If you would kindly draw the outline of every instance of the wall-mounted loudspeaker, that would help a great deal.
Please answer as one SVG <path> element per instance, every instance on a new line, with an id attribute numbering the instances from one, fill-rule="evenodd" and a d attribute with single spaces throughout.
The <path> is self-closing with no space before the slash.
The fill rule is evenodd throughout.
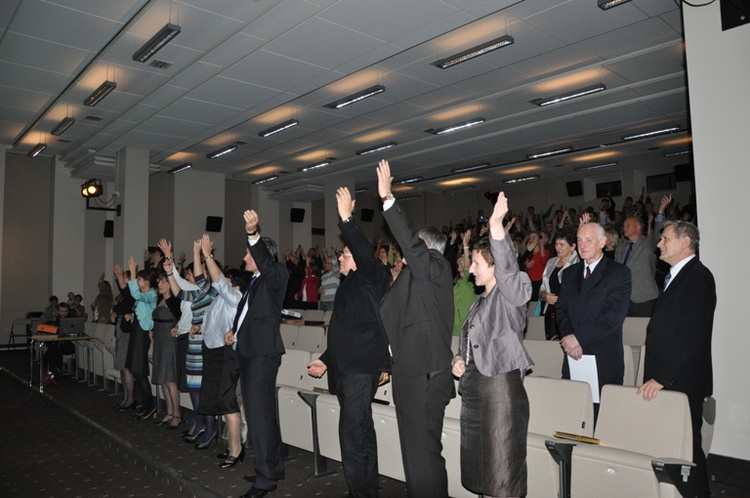
<path id="1" fill-rule="evenodd" d="M 299 208 L 291 208 L 290 215 L 290 222 L 295 223 L 302 223 L 304 220 L 305 213 L 305 209 Z"/>
<path id="2" fill-rule="evenodd" d="M 372 222 L 374 215 L 374 210 L 372 209 L 366 208 L 362 208 L 360 213 L 362 222 Z"/>
<path id="3" fill-rule="evenodd" d="M 692 164 L 688 163 L 689 164 L 675 165 L 674 167 L 675 179 L 677 182 L 688 181 L 694 181 L 694 169 Z"/>
<path id="4" fill-rule="evenodd" d="M 105 220 L 103 235 L 106 238 L 113 238 L 114 230 L 114 221 L 112 220 Z"/>
<path id="5" fill-rule="evenodd" d="M 582 181 L 577 181 L 566 182 L 566 187 L 568 196 L 571 197 L 579 196 L 583 195 L 583 188 Z"/>
<path id="6" fill-rule="evenodd" d="M 220 232 L 222 228 L 223 217 L 211 216 L 207 216 L 206 219 L 206 229 L 205 227 L 206 232 Z"/>

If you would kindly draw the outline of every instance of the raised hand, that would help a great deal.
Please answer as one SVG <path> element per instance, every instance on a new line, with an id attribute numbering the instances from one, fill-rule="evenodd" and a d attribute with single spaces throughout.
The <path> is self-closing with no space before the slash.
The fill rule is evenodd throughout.
<path id="1" fill-rule="evenodd" d="M 207 233 L 204 233 L 200 240 L 201 244 L 201 248 L 203 256 L 207 258 L 212 254 L 213 250 L 213 242 Z"/>
<path id="2" fill-rule="evenodd" d="M 659 214 L 664 214 L 664 213 L 666 209 L 672 201 L 672 195 L 670 194 L 666 194 L 668 195 L 663 196 L 660 202 L 660 203 L 658 211 Z"/>
<path id="3" fill-rule="evenodd" d="M 171 258 L 172 256 L 172 246 L 171 242 L 164 238 L 161 238 L 158 242 L 158 246 L 161 250 L 166 258 Z"/>
<path id="4" fill-rule="evenodd" d="M 586 212 L 585 212 L 581 215 L 579 223 L 579 227 L 591 222 L 591 217 L 590 213 Z"/>
<path id="5" fill-rule="evenodd" d="M 347 187 L 341 187 L 337 189 L 336 196 L 338 211 L 340 217 L 342 221 L 349 219 L 352 215 L 355 205 L 356 201 L 352 199 L 350 191 Z"/>
<path id="6" fill-rule="evenodd" d="M 382 159 L 379 163 L 377 170 L 378 182 L 378 192 L 380 197 L 383 198 L 391 193 L 391 187 L 393 179 L 388 161 Z"/>
<path id="7" fill-rule="evenodd" d="M 131 255 L 128 262 L 129 268 L 131 275 L 131 279 L 133 279 L 136 277 L 137 269 L 137 263 L 135 257 Z"/>
<path id="8" fill-rule="evenodd" d="M 504 192 L 500 192 L 488 222 L 490 233 L 492 238 L 498 240 L 503 240 L 505 237 L 505 231 L 503 223 L 503 220 L 508 211 L 508 201 L 505 196 Z"/>
<path id="9" fill-rule="evenodd" d="M 259 223 L 259 218 L 257 213 L 253 210 L 248 210 L 243 213 L 243 217 L 245 222 L 245 229 L 247 233 L 250 233 L 256 231 Z"/>

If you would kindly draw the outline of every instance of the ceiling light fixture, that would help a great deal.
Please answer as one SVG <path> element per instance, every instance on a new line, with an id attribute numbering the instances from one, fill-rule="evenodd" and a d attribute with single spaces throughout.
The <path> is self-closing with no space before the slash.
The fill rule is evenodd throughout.
<path id="1" fill-rule="evenodd" d="M 65 117 L 52 129 L 51 134 L 57 136 L 61 135 L 71 126 L 76 122 L 75 118 L 69 117 Z"/>
<path id="2" fill-rule="evenodd" d="M 355 103 L 383 92 L 385 91 L 385 87 L 381 85 L 376 85 L 359 92 L 325 105 L 324 107 L 335 109 L 339 109 L 348 105 Z"/>
<path id="3" fill-rule="evenodd" d="M 541 153 L 527 155 L 526 157 L 531 160 L 536 159 L 548 157 L 556 155 L 562 154 L 573 151 L 573 147 L 568 147 L 560 149 L 554 150 Z"/>
<path id="4" fill-rule="evenodd" d="M 671 157 L 688 154 L 690 154 L 693 152 L 690 150 L 685 150 L 681 151 L 669 153 L 664 154 L 664 157 Z"/>
<path id="5" fill-rule="evenodd" d="M 397 200 L 401 202 L 418 199 L 421 198 L 421 195 L 413 195 L 409 196 L 403 197 L 398 197 Z"/>
<path id="6" fill-rule="evenodd" d="M 424 176 L 416 176 L 418 177 L 414 177 L 401 180 L 393 182 L 393 185 L 402 185 L 407 184 L 416 183 L 420 182 L 424 180 Z"/>
<path id="7" fill-rule="evenodd" d="M 457 168 L 451 170 L 452 173 L 462 173 L 486 169 L 492 166 L 490 162 L 478 164 Z"/>
<path id="8" fill-rule="evenodd" d="M 356 151 L 356 155 L 364 155 L 373 153 L 392 148 L 398 145 L 398 143 L 394 141 L 389 142 L 385 143 L 369 148 L 363 149 Z"/>
<path id="9" fill-rule="evenodd" d="M 633 135 L 622 136 L 621 139 L 625 141 L 632 140 L 654 136 L 659 135 L 672 133 L 681 130 L 680 125 L 676 125 L 671 127 L 642 133 Z"/>
<path id="10" fill-rule="evenodd" d="M 252 182 L 255 185 L 261 185 L 275 180 L 279 178 L 279 176 L 277 175 L 272 175 Z"/>
<path id="11" fill-rule="evenodd" d="M 514 43 L 514 38 L 508 35 L 505 35 L 501 37 L 477 46 L 461 52 L 452 56 L 433 62 L 432 64 L 442 69 L 446 69 L 455 65 L 485 54 L 500 48 L 510 45 Z"/>
<path id="12" fill-rule="evenodd" d="M 95 90 L 83 101 L 83 105 L 91 107 L 95 106 L 104 98 L 116 88 L 117 84 L 114 82 L 108 80 L 103 83 Z"/>
<path id="13" fill-rule="evenodd" d="M 295 119 L 291 119 L 272 127 L 262 131 L 258 133 L 258 136 L 264 138 L 275 134 L 295 126 L 299 125 L 299 121 Z"/>
<path id="14" fill-rule="evenodd" d="M 235 151 L 239 146 L 235 141 L 234 143 L 216 150 L 206 155 L 207 158 L 212 159 L 222 156 L 231 152 Z"/>
<path id="15" fill-rule="evenodd" d="M 511 179 L 502 180 L 504 184 L 512 184 L 517 183 L 534 180 L 540 178 L 540 175 L 533 175 L 529 176 Z"/>
<path id="16" fill-rule="evenodd" d="M 181 172 L 191 168 L 193 164 L 189 163 L 185 163 L 181 165 L 168 170 L 168 173 L 174 175 Z"/>
<path id="17" fill-rule="evenodd" d="M 145 62 L 174 38 L 182 31 L 179 25 L 168 23 L 132 55 L 133 60 L 141 63 Z"/>
<path id="18" fill-rule="evenodd" d="M 31 157 L 35 157 L 39 155 L 43 151 L 47 148 L 46 144 L 40 142 L 30 150 L 27 154 L 27 156 Z"/>
<path id="19" fill-rule="evenodd" d="M 366 187 L 360 187 L 355 190 L 355 193 L 360 193 L 367 192 L 369 189 Z"/>
<path id="20" fill-rule="evenodd" d="M 607 168 L 616 166 L 619 164 L 616 160 L 612 162 L 587 166 L 583 166 L 574 168 L 574 171 L 585 171 L 599 169 Z"/>
<path id="21" fill-rule="evenodd" d="M 83 197 L 89 198 L 100 197 L 103 193 L 103 188 L 100 179 L 90 179 L 81 185 L 81 193 Z"/>
<path id="22" fill-rule="evenodd" d="M 429 129 L 424 132 L 431 133 L 437 135 L 448 133 L 471 127 L 485 122 L 485 118 L 481 117 L 478 117 L 473 119 L 459 123 L 436 129 Z"/>
<path id="23" fill-rule="evenodd" d="M 333 157 L 329 157 L 324 160 L 320 162 L 316 163 L 303 167 L 298 168 L 298 172 L 304 172 L 322 168 L 326 166 L 332 164 L 330 163 L 334 161 L 338 158 Z"/>
<path id="24" fill-rule="evenodd" d="M 605 11 L 618 6 L 625 3 L 629 2 L 631 0 L 598 0 L 598 7 Z"/>
<path id="25" fill-rule="evenodd" d="M 529 102 L 541 107 L 562 102 L 576 98 L 606 90 L 606 86 L 602 83 L 590 86 L 568 92 L 547 98 L 539 98 L 530 100 Z"/>

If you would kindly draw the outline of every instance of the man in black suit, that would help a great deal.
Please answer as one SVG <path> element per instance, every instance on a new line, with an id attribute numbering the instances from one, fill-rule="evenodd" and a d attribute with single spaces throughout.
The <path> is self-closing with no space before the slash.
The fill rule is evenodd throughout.
<path id="1" fill-rule="evenodd" d="M 243 403 L 247 419 L 248 432 L 254 453 L 256 473 L 253 487 L 240 498 L 261 498 L 276 489 L 278 481 L 284 478 L 284 466 L 281 456 L 281 440 L 276 409 L 276 379 L 282 355 L 285 351 L 280 335 L 281 312 L 289 276 L 286 267 L 277 261 L 277 248 L 275 242 L 267 237 L 261 238 L 258 232 L 259 217 L 255 211 L 250 210 L 243 213 L 247 235 L 247 251 L 244 260 L 246 269 L 255 275 L 239 303 L 233 329 L 225 335 L 226 344 L 234 344 L 238 353 Z"/>
<path id="2" fill-rule="evenodd" d="M 404 267 L 381 304 L 380 313 L 390 344 L 393 360 L 393 391 L 408 497 L 448 497 L 447 474 L 442 453 L 441 435 L 445 408 L 455 392 L 451 368 L 451 343 L 454 308 L 453 303 L 452 273 L 449 262 L 443 257 L 446 241 L 445 236 L 434 227 L 423 227 L 415 231 L 409 223 L 401 207 L 391 193 L 392 178 L 388 161 L 381 161 L 378 168 L 378 191 L 384 204 L 383 215 L 402 252 Z"/>
<path id="3" fill-rule="evenodd" d="M 662 389 L 684 392 L 688 397 L 691 413 L 693 436 L 693 460 L 696 465 L 690 477 L 696 491 L 690 497 L 709 497 L 706 462 L 701 443 L 701 431 L 704 399 L 712 394 L 712 368 L 711 345 L 713 321 L 717 298 L 713 274 L 695 257 L 699 244 L 699 233 L 697 228 L 689 222 L 680 221 L 666 224 L 658 246 L 661 252 L 660 258 L 671 266 L 647 329 L 646 352 L 644 371 L 644 379 L 648 379 L 638 390 L 648 402 L 655 398 Z"/>
<path id="4" fill-rule="evenodd" d="M 596 356 L 599 390 L 606 384 L 623 384 L 624 368 L 622 326 L 628 310 L 631 292 L 631 274 L 627 267 L 603 257 L 603 248 L 606 242 L 603 228 L 595 223 L 587 223 L 578 228 L 577 246 L 582 261 L 566 270 L 556 308 L 556 318 L 561 338 L 561 346 L 567 356 L 563 363 L 563 378 L 570 379 L 569 361 L 580 360 L 583 354 Z"/>
<path id="5" fill-rule="evenodd" d="M 354 202 L 348 189 L 343 187 L 338 189 L 336 196 L 341 221 L 339 225 L 345 245 L 343 252 L 339 257 L 341 273 L 345 276 L 336 293 L 332 315 L 327 334 L 327 349 L 319 358 L 308 365 L 308 374 L 320 378 L 327 370 L 330 391 L 337 395 L 341 408 L 339 423 L 339 435 L 343 467 L 349 490 L 349 497 L 376 498 L 379 490 L 376 435 L 372 415 L 372 404 L 381 374 L 391 370 L 387 338 L 379 317 L 379 303 L 389 288 L 390 274 L 375 256 L 371 245 L 352 216 Z"/>

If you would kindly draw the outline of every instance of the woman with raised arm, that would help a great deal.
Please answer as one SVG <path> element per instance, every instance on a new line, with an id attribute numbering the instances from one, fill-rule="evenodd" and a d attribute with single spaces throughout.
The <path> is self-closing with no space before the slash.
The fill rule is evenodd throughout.
<path id="1" fill-rule="evenodd" d="M 524 375 L 533 364 L 523 345 L 523 333 L 526 322 L 526 304 L 531 294 L 531 283 L 527 274 L 519 271 L 513 246 L 503 224 L 503 218 L 508 210 L 505 195 L 501 191 L 489 221 L 490 235 L 474 244 L 470 271 L 475 276 L 476 284 L 484 286 L 486 290 L 473 304 L 461 331 L 459 354 L 452 361 L 453 374 L 460 378 L 459 391 L 462 396 L 462 406 L 460 419 L 461 437 L 461 484 L 469 490 L 487 497 L 524 497 L 527 491 L 526 443 L 529 415 L 529 403 L 523 384 Z"/>
<path id="2" fill-rule="evenodd" d="M 165 259 L 163 265 L 165 272 L 160 272 L 157 278 L 158 303 L 152 314 L 154 324 L 152 332 L 153 350 L 153 369 L 152 380 L 153 384 L 161 386 L 167 412 L 157 425 L 167 425 L 170 430 L 177 429 L 182 422 L 178 387 L 177 389 L 176 325 L 181 316 L 180 299 L 172 295 L 167 273 L 172 273 L 173 267 L 171 259 Z"/>
<path id="3" fill-rule="evenodd" d="M 115 406 L 116 410 L 123 411 L 136 408 L 134 393 L 134 378 L 132 372 L 127 368 L 126 364 L 129 346 L 130 334 L 132 327 L 132 317 L 135 301 L 130 293 L 128 282 L 131 276 L 129 270 L 124 271 L 120 265 L 116 264 L 113 269 L 120 292 L 115 302 L 112 312 L 112 317 L 115 323 L 115 334 L 116 340 L 115 345 L 114 368 L 120 371 L 123 390 L 123 398 L 120 404 Z"/>

